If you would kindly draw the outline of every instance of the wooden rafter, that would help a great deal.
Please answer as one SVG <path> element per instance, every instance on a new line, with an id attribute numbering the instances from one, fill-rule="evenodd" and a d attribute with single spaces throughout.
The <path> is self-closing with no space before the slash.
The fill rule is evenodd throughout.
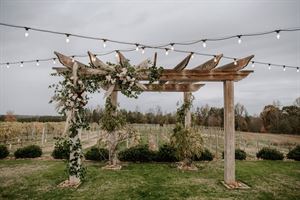
<path id="1" fill-rule="evenodd" d="M 105 70 L 112 71 L 114 70 L 113 67 L 110 66 L 106 64 L 96 57 L 95 54 L 91 53 L 93 52 L 88 51 L 88 54 L 90 59 L 90 63 L 95 67 L 99 69 L 103 69 Z"/>
<path id="2" fill-rule="evenodd" d="M 236 64 L 233 62 L 222 66 L 214 69 L 213 71 L 224 71 L 222 72 L 229 71 L 238 71 L 242 69 L 247 66 L 250 61 L 254 56 L 255 55 L 252 55 L 241 59 L 238 59 L 236 62 Z"/>
<path id="3" fill-rule="evenodd" d="M 198 66 L 193 68 L 193 69 L 198 70 L 205 71 L 209 71 L 215 68 L 218 64 L 223 55 L 224 54 L 219 54 L 221 55 L 217 55 L 213 58 L 202 64 Z"/>

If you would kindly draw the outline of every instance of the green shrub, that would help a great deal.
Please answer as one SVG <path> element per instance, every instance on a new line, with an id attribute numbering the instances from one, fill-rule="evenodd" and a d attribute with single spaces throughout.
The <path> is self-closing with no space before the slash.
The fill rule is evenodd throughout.
<path id="1" fill-rule="evenodd" d="M 235 149 L 235 159 L 238 160 L 245 160 L 247 156 L 247 155 L 245 151 L 240 149 Z M 224 160 L 224 150 L 222 153 L 222 157 Z"/>
<path id="2" fill-rule="evenodd" d="M 132 147 L 127 149 L 120 152 L 119 151 L 118 158 L 122 161 L 141 162 L 150 162 L 155 160 L 156 158 L 156 152 L 152 151 L 149 150 L 148 145 L 137 145 L 139 146 Z"/>
<path id="3" fill-rule="evenodd" d="M 193 160 L 196 161 L 212 161 L 213 159 L 213 155 L 209 150 L 205 148 L 204 151 L 203 150 L 199 156 L 194 155 L 196 156 L 193 156 Z"/>
<path id="4" fill-rule="evenodd" d="M 54 150 L 53 150 L 52 154 L 51 154 L 53 158 L 58 159 L 69 159 L 70 151 L 70 146 L 68 140 L 61 138 L 56 138 L 57 140 L 55 144 Z"/>
<path id="5" fill-rule="evenodd" d="M 256 155 L 257 158 L 259 158 L 267 160 L 283 160 L 284 156 L 282 153 L 275 149 L 271 148 L 270 148 L 265 147 L 261 149 Z"/>
<path id="6" fill-rule="evenodd" d="M 87 151 L 85 155 L 85 158 L 88 160 L 101 161 L 108 160 L 109 157 L 109 153 L 107 149 L 101 148 L 93 147 Z"/>
<path id="7" fill-rule="evenodd" d="M 158 152 L 157 153 L 156 158 L 155 160 L 159 162 L 174 162 L 178 161 L 178 159 L 176 155 L 176 149 L 172 146 L 168 144 L 164 144 L 164 145 L 160 147 Z"/>
<path id="8" fill-rule="evenodd" d="M 30 146 L 25 146 L 27 147 L 17 149 L 14 153 L 15 158 L 31 158 L 40 157 L 42 154 L 42 150 L 39 146 L 35 145 L 28 145 Z"/>
<path id="9" fill-rule="evenodd" d="M 287 153 L 287 158 L 290 159 L 297 160 L 295 161 L 300 161 L 300 145 L 297 145 L 296 147 L 289 151 L 288 155 Z"/>
<path id="10" fill-rule="evenodd" d="M 0 159 L 6 158 L 9 154 L 9 152 L 6 146 L 4 145 L 0 145 Z"/>

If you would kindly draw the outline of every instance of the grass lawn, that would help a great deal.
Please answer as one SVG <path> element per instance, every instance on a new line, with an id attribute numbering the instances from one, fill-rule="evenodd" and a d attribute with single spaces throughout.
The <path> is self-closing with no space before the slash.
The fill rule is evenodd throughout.
<path id="1" fill-rule="evenodd" d="M 245 182 L 252 188 L 247 190 L 226 190 L 220 182 L 223 178 L 223 162 L 221 161 L 198 163 L 199 171 L 195 172 L 182 172 L 175 168 L 174 164 L 140 163 L 130 163 L 124 166 L 121 171 L 111 171 L 100 169 L 105 164 L 101 163 L 88 162 L 87 180 L 77 189 L 63 189 L 55 187 L 61 182 L 66 179 L 65 167 L 65 163 L 61 161 L 27 160 L 0 160 L 0 199 L 156 199 L 254 199 L 300 199 L 300 162 L 284 161 L 237 161 L 237 179 Z"/>

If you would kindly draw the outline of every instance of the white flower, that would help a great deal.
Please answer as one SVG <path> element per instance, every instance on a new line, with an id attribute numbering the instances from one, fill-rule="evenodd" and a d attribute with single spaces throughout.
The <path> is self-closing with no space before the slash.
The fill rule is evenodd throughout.
<path id="1" fill-rule="evenodd" d="M 107 75 L 106 78 L 107 81 L 110 81 L 111 80 L 111 76 L 109 75 Z"/>
<path id="2" fill-rule="evenodd" d="M 134 84 L 134 82 L 131 82 L 130 85 L 131 88 Z"/>
<path id="3" fill-rule="evenodd" d="M 80 81 L 79 79 L 78 84 L 82 85 L 83 83 L 81 79 Z"/>
<path id="4" fill-rule="evenodd" d="M 126 78 L 129 82 L 131 80 L 130 76 L 126 76 Z"/>
<path id="5" fill-rule="evenodd" d="M 111 83 L 114 84 L 116 81 L 116 79 L 111 79 Z"/>
<path id="6" fill-rule="evenodd" d="M 127 68 L 123 68 L 121 69 L 122 73 L 125 73 L 126 75 L 127 71 Z"/>

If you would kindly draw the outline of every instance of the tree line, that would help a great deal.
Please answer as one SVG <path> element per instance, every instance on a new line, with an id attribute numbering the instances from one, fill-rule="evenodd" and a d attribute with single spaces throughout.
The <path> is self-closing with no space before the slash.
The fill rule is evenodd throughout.
<path id="1" fill-rule="evenodd" d="M 274 104 L 266 105 L 259 115 L 249 115 L 245 106 L 239 103 L 235 104 L 235 129 L 239 131 L 256 132 L 264 132 L 284 134 L 300 134 L 300 97 L 295 100 L 294 105 L 285 106 L 281 106 L 279 101 L 272 103 Z M 151 109 L 144 113 L 140 112 L 138 108 L 134 111 L 128 111 L 122 108 L 120 111 L 126 119 L 128 123 L 153 124 L 176 124 L 176 113 L 163 113 L 161 107 L 157 106 L 153 109 Z M 213 107 L 206 105 L 196 108 L 192 114 L 193 124 L 197 125 L 206 126 L 223 127 L 224 121 L 224 108 Z M 65 117 L 59 116 L 15 116 L 11 111 L 4 115 L 0 116 L 0 121 L 11 121 L 30 122 L 34 121 L 45 122 L 54 122 L 65 121 Z M 86 116 L 90 122 L 98 123 L 103 115 L 104 111 L 103 107 L 98 107 L 94 108 L 85 108 Z"/>

